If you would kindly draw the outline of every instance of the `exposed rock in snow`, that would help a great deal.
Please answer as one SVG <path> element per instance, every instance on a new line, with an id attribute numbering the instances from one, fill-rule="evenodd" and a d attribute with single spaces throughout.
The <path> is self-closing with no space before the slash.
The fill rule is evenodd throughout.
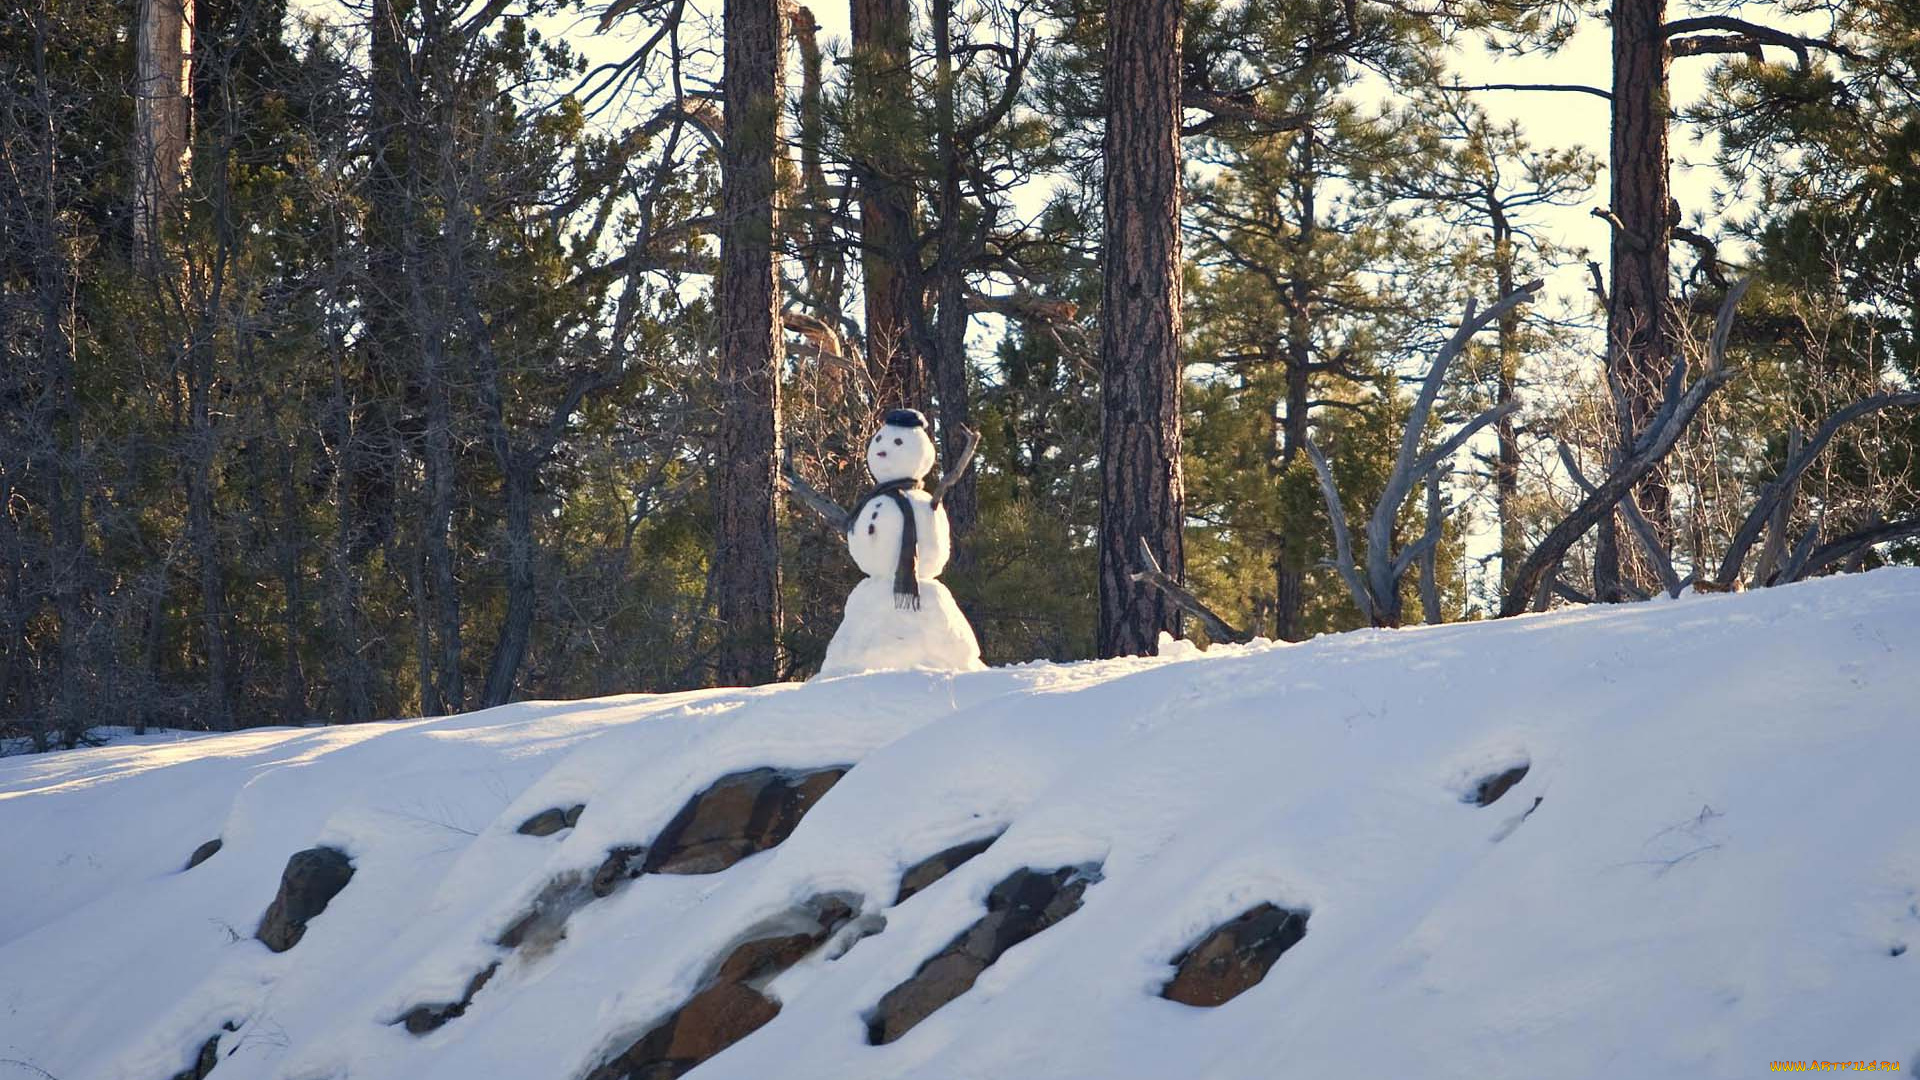
<path id="1" fill-rule="evenodd" d="M 550 836 L 576 824 L 585 807 L 581 803 L 569 808 L 551 807 L 530 817 L 520 825 L 516 831 L 521 834 L 538 837 Z"/>
<path id="2" fill-rule="evenodd" d="M 936 882 L 961 865 L 989 848 L 1000 836 L 996 834 L 947 848 L 921 861 L 908 869 L 902 876 L 895 904 L 903 903 L 911 896 Z"/>
<path id="3" fill-rule="evenodd" d="M 217 837 L 203 843 L 195 849 L 183 869 L 190 870 L 204 862 L 218 852 L 223 847 L 223 840 Z"/>
<path id="4" fill-rule="evenodd" d="M 1287 910 L 1264 902 L 1219 926 L 1174 961 L 1178 971 L 1162 990 L 1162 996 L 1186 1005 L 1215 1008 L 1258 984 L 1281 955 L 1305 937 L 1308 912 Z"/>
<path id="5" fill-rule="evenodd" d="M 787 838 L 814 804 L 846 774 L 851 765 L 797 772 L 760 768 L 723 777 L 682 809 L 653 842 L 644 865 L 646 872 L 673 874 L 706 874 L 719 872 L 749 856 L 776 846 Z"/>
<path id="6" fill-rule="evenodd" d="M 279 891 L 265 912 L 255 935 L 274 952 L 285 952 L 301 942 L 311 920 L 321 914 L 353 877 L 355 869 L 345 853 L 333 847 L 321 846 L 298 852 L 290 857 L 283 872 Z"/>
<path id="7" fill-rule="evenodd" d="M 692 1080 L 1240 1079 L 1363 1072 L 1437 1080 L 1752 1077 L 1778 1059 L 1912 1062 L 1920 932 L 1920 723 L 1920 571 L 1888 570 L 1744 593 L 1144 658 L 953 673 L 895 671 L 793 685 L 508 706 L 468 716 L 157 739 L 0 760 L 0 1057 L 66 1080 L 159 1080 L 196 1069 L 212 1032 L 219 1080 L 583 1080 L 679 1015 L 660 1067 L 708 1053 Z M 1003 950 L 989 967 L 956 958 L 966 988 L 886 1045 L 869 1044 L 868 1015 L 980 922 L 995 887 L 1023 870 L 1098 864 L 1103 878 L 1073 914 Z M 1220 928 L 1261 907 L 1311 914 L 1311 929 L 1256 981 L 1216 1008 L 1194 1008 L 1160 996 Z M 278 890 L 289 853 L 318 846 L 350 854 L 354 873 L 292 951 L 277 955 L 248 935 Z M 712 831 L 708 793 L 759 769 L 773 773 Z M 543 810 L 587 804 L 593 812 L 539 841 L 516 830 Z M 838 897 L 858 914 L 814 944 L 816 897 Z M 1487 812 L 1476 808 L 1483 782 L 1529 766 Z M 179 853 L 216 835 L 221 852 L 184 874 Z M 656 858 L 710 871 L 631 875 Z M 620 849 L 606 897 L 594 897 L 592 877 Z M 845 772 L 796 803 L 810 773 Z M 964 862 L 949 852 L 999 837 Z"/>
<path id="8" fill-rule="evenodd" d="M 1008 950 L 1078 911 L 1087 886 L 1098 879 L 1098 867 L 1068 867 L 1048 872 L 1021 868 L 999 883 L 987 896 L 987 913 L 921 966 L 913 976 L 888 992 L 868 1016 L 869 1042 L 879 1045 L 894 1042 L 937 1010 L 972 988 L 981 974 Z"/>
<path id="9" fill-rule="evenodd" d="M 1519 783 L 1528 773 L 1530 765 L 1525 762 L 1484 778 L 1475 785 L 1469 797 L 1474 804 L 1481 807 L 1489 806 Z"/>

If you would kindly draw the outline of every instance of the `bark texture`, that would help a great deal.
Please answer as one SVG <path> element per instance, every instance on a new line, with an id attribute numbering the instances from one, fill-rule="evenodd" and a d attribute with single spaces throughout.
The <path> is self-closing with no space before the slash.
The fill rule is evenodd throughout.
<path id="1" fill-rule="evenodd" d="M 193 35 L 193 0 L 139 0 L 136 30 L 133 226 L 136 254 L 143 259 L 155 255 L 162 217 L 183 186 L 189 164 Z"/>
<path id="2" fill-rule="evenodd" d="M 1669 189 L 1668 110 L 1668 54 L 1664 32 L 1666 0 L 1614 0 L 1612 114 L 1610 159 L 1611 207 L 1615 218 L 1611 250 L 1611 291 L 1608 316 L 1609 364 L 1625 395 L 1627 414 L 1618 418 L 1623 444 L 1629 444 L 1657 411 L 1674 346 L 1674 328 L 1669 307 L 1669 247 L 1674 217 Z M 1669 497 L 1663 470 L 1656 470 L 1637 488 L 1638 503 L 1665 543 L 1669 530 Z M 1602 527 L 1595 586 L 1600 593 L 1616 592 L 1618 547 L 1610 518 Z"/>
<path id="3" fill-rule="evenodd" d="M 929 390 L 923 364 L 913 346 L 909 315 L 909 277 L 900 264 L 912 255 L 912 192 L 903 181 L 907 171 L 902 147 L 893 144 L 893 133 L 910 110 L 908 55 L 911 32 L 910 0 L 851 0 L 854 106 L 868 110 L 869 149 L 858 169 L 862 271 L 865 288 L 865 320 L 869 369 L 877 386 L 880 406 L 927 409 Z"/>
<path id="4" fill-rule="evenodd" d="M 1109 22 L 1106 85 L 1104 285 L 1100 350 L 1103 400 L 1098 652 L 1103 657 L 1154 653 L 1160 631 L 1180 632 L 1180 612 L 1160 592 L 1130 580 L 1130 550 L 1143 538 L 1168 576 L 1183 578 L 1180 359 L 1181 302 L 1179 213 L 1181 200 L 1180 77 L 1182 0 L 1142 0 Z"/>
<path id="5" fill-rule="evenodd" d="M 726 104 L 722 156 L 722 246 L 718 290 L 719 370 L 722 398 L 715 468 L 715 591 L 722 631 L 717 675 L 722 683 L 756 684 L 776 678 L 779 624 L 779 551 L 774 503 L 778 460 L 779 370 L 784 355 L 774 254 L 777 139 L 782 91 L 785 14 L 778 0 L 727 0 L 724 18 L 725 45 L 723 91 Z"/>

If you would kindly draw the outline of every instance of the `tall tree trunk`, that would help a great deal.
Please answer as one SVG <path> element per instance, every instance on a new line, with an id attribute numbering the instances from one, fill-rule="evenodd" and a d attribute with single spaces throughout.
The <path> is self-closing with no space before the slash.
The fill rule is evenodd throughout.
<path id="1" fill-rule="evenodd" d="M 49 24 L 44 4 L 34 12 L 35 130 L 38 174 L 22 182 L 22 194 L 32 201 L 33 234 L 30 240 L 38 321 L 38 372 L 45 384 L 46 409 L 36 411 L 38 452 L 46 456 L 46 498 L 50 541 L 45 561 L 57 629 L 55 688 L 48 724 L 36 729 L 36 749 L 44 749 L 53 730 L 75 735 L 91 724 L 85 665 L 81 646 L 87 626 L 89 562 L 85 534 L 85 480 L 80 467 L 78 418 L 74 395 L 77 348 L 72 334 L 76 313 L 76 286 L 59 195 L 56 118 L 48 72 Z"/>
<path id="2" fill-rule="evenodd" d="M 777 139 L 782 100 L 784 20 L 780 0 L 726 0 L 724 18 L 724 127 L 722 161 L 722 238 L 717 303 L 721 405 L 714 483 L 716 590 L 722 637 L 717 675 L 723 683 L 746 684 L 769 682 L 777 676 L 780 617 L 779 551 L 775 499 L 779 435 L 779 375 L 783 357 L 778 282 L 774 262 Z"/>
<path id="3" fill-rule="evenodd" d="M 1501 566 L 1501 596 L 1505 593 L 1526 554 L 1524 530 L 1518 511 L 1518 481 L 1520 458 L 1517 429 L 1511 412 L 1496 420 L 1495 492 Z M 1516 307 L 1502 314 L 1497 324 L 1498 370 L 1494 404 L 1503 406 L 1514 399 L 1521 355 L 1520 318 Z M 1490 206 L 1494 227 L 1492 239 L 1498 296 L 1509 296 L 1515 289 L 1514 247 L 1510 227 L 1497 201 Z"/>
<path id="4" fill-rule="evenodd" d="M 914 345 L 909 316 L 909 276 L 901 267 L 902 260 L 912 257 L 913 208 L 911 190 L 904 182 L 906 171 L 904 148 L 898 144 L 911 111 L 908 59 L 911 31 L 911 0 L 851 0 L 854 105 L 867 113 L 868 159 L 859 164 L 860 227 L 868 364 L 878 388 L 878 406 L 926 409 L 929 397 L 923 365 Z"/>
<path id="5" fill-rule="evenodd" d="M 135 33 L 135 110 L 133 148 L 133 234 L 136 257 L 143 261 L 156 255 L 164 216 L 178 194 L 186 178 L 191 137 L 191 103 L 194 0 L 139 0 Z"/>
<path id="6" fill-rule="evenodd" d="M 212 391 L 211 343 L 197 342 L 188 349 L 188 387 L 189 449 L 186 466 L 188 544 L 196 564 L 201 602 L 201 637 L 207 666 L 206 699 L 201 719 L 209 730 L 224 731 L 233 728 L 231 701 L 232 679 L 229 649 L 229 632 L 222 553 L 214 522 L 213 489 L 218 433 L 214 427 L 209 399 Z"/>
<path id="7" fill-rule="evenodd" d="M 359 340 L 360 361 L 348 401 L 356 408 L 349 425 L 354 435 L 344 450 L 341 463 L 347 474 L 349 554 L 360 565 L 394 538 L 396 501 L 403 450 L 398 412 L 419 346 L 407 313 L 414 286 L 410 281 L 407 248 L 410 220 L 417 215 L 413 129 L 420 96 L 403 25 L 412 0 L 372 0 L 369 18 L 368 169 L 366 183 L 366 283 L 359 296 L 365 329 Z"/>
<path id="8" fill-rule="evenodd" d="M 968 323 L 962 214 L 960 149 L 956 143 L 956 111 L 952 29 L 953 0 L 935 0 L 932 7 L 936 57 L 936 140 L 941 182 L 937 210 L 939 225 L 936 264 L 938 318 L 933 366 L 939 405 L 939 426 L 942 460 L 949 465 L 957 462 L 968 441 L 961 430 L 971 424 L 965 335 Z M 971 536 L 977 517 L 976 475 L 971 469 L 961 476 L 943 499 L 951 524 L 954 570 L 964 573 L 972 568 Z"/>
<path id="9" fill-rule="evenodd" d="M 511 702 L 517 676 L 528 649 L 536 602 L 532 501 L 537 463 L 525 452 L 512 454 L 502 465 L 505 500 L 505 525 L 507 564 L 507 603 L 499 638 L 489 668 L 480 704 L 483 709 Z"/>
<path id="10" fill-rule="evenodd" d="M 1181 201 L 1180 82 L 1182 0 L 1142 0 L 1109 17 L 1105 81 L 1107 124 L 1104 143 L 1105 234 L 1101 326 L 1102 405 L 1098 654 L 1104 657 L 1154 653 L 1160 632 L 1180 633 L 1180 611 L 1152 587 L 1135 585 L 1130 578 L 1134 549 L 1143 539 L 1166 572 L 1177 580 L 1184 576 L 1180 334 L 1181 322 L 1180 205 Z"/>
<path id="11" fill-rule="evenodd" d="M 1306 288 L 1302 285 L 1298 304 L 1289 304 L 1290 338 L 1286 363 L 1285 415 L 1282 419 L 1276 476 L 1284 477 L 1305 445 L 1308 434 L 1310 399 L 1310 356 L 1305 313 L 1300 305 L 1304 304 Z M 1289 537 L 1282 531 L 1275 561 L 1276 588 L 1275 633 L 1278 640 L 1297 641 L 1305 637 L 1303 612 L 1306 590 L 1306 552 L 1288 551 Z"/>
<path id="12" fill-rule="evenodd" d="M 1611 208 L 1616 218 L 1611 248 L 1611 292 L 1608 316 L 1609 363 L 1625 394 L 1627 415 L 1616 417 L 1623 440 L 1629 440 L 1657 411 L 1674 344 L 1674 328 L 1669 307 L 1669 247 L 1673 222 L 1669 182 L 1668 125 L 1668 52 L 1664 36 L 1665 0 L 1613 0 L 1613 65 L 1611 159 Z M 1619 554 L 1612 514 L 1602 524 L 1602 544 L 1596 558 L 1596 589 L 1601 600 L 1618 600 Z M 1640 506 L 1663 540 L 1669 532 L 1669 498 L 1663 470 L 1655 470 L 1637 489 Z"/>

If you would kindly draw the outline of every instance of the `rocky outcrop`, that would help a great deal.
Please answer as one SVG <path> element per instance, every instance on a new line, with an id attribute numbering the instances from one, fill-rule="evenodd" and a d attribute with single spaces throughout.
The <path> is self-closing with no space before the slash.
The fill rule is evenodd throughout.
<path id="1" fill-rule="evenodd" d="M 1472 789 L 1463 800 L 1480 807 L 1491 805 L 1515 786 L 1528 774 L 1530 763 L 1522 763 L 1481 779 Z"/>
<path id="2" fill-rule="evenodd" d="M 657 837 L 644 862 L 644 872 L 682 874 L 712 874 L 784 841 L 814 804 L 850 770 L 850 765 L 798 772 L 761 768 L 725 776 L 688 802 Z"/>
<path id="3" fill-rule="evenodd" d="M 279 891 L 262 918 L 255 936 L 275 952 L 285 952 L 300 942 L 310 921 L 324 911 L 328 904 L 351 880 L 355 869 L 347 856 L 337 849 L 323 846 L 298 852 L 291 857 L 283 873 Z"/>
<path id="4" fill-rule="evenodd" d="M 648 873 L 696 874 L 715 873 L 784 841 L 821 796 L 852 767 L 836 766 L 823 769 L 796 771 L 762 768 L 726 775 L 688 801 L 651 844 L 614 846 L 590 876 L 568 873 L 549 882 L 530 908 L 496 939 L 503 947 L 518 948 L 529 942 L 547 946 L 564 936 L 564 923 L 574 910 L 595 899 L 605 898 L 630 881 Z M 567 826 L 577 821 L 584 806 L 575 806 L 562 817 Z M 551 809 L 528 820 L 520 831 L 551 815 Z"/>
<path id="5" fill-rule="evenodd" d="M 1162 997 L 1191 1006 L 1212 1007 L 1225 1003 L 1259 983 L 1282 954 L 1305 937 L 1308 913 L 1281 908 L 1264 902 L 1216 928 L 1172 961 L 1178 968 L 1176 975 L 1163 987 Z"/>
<path id="6" fill-rule="evenodd" d="M 902 876 L 895 904 L 903 903 L 914 894 L 925 889 L 964 863 L 986 850 L 998 839 L 1000 834 L 994 835 L 948 848 L 913 865 Z"/>
<path id="7" fill-rule="evenodd" d="M 183 870 L 190 870 L 204 862 L 220 851 L 223 846 L 223 840 L 217 837 L 203 843 L 193 851 Z"/>
<path id="8" fill-rule="evenodd" d="M 192 1066 L 175 1074 L 170 1080 L 202 1080 L 210 1074 L 219 1062 L 218 1045 L 221 1035 L 215 1034 L 207 1039 L 202 1045 Z"/>
<path id="9" fill-rule="evenodd" d="M 238 1031 L 238 1025 L 231 1020 L 222 1025 L 221 1031 L 215 1033 L 202 1043 L 191 1066 L 173 1075 L 169 1080 L 204 1080 L 212 1072 L 219 1062 L 219 1043 L 223 1034 Z"/>
<path id="10" fill-rule="evenodd" d="M 732 948 L 690 999 L 621 1053 L 590 1073 L 587 1080 L 673 1080 L 756 1031 L 779 1014 L 780 1004 L 762 992 L 765 983 L 814 951 L 855 915 L 854 906 L 842 897 L 821 895 L 759 928 L 751 938 Z"/>
<path id="11" fill-rule="evenodd" d="M 498 969 L 499 963 L 495 962 L 479 972 L 470 980 L 461 998 L 457 1002 L 416 1006 L 409 1010 L 397 1021 L 411 1034 L 422 1035 L 437 1029 L 449 1021 L 463 1015 L 480 989 L 484 987 Z"/>
<path id="12" fill-rule="evenodd" d="M 926 962 L 911 977 L 887 993 L 867 1016 L 869 1043 L 879 1046 L 896 1040 L 935 1011 L 969 990 L 983 971 L 1014 946 L 1056 924 L 1080 908 L 1085 889 L 1098 879 L 1098 867 L 1067 867 L 1048 872 L 1022 868 L 993 888 L 987 899 L 987 914 Z"/>
<path id="13" fill-rule="evenodd" d="M 549 836 L 576 825 L 585 808 L 584 804 L 578 804 L 568 808 L 553 807 L 529 817 L 516 830 L 519 834 L 538 837 Z"/>

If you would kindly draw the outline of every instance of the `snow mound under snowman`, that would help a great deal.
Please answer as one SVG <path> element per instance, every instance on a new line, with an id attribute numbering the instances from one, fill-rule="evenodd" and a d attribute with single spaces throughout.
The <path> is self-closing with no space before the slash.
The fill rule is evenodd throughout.
<path id="1" fill-rule="evenodd" d="M 1920 1060 L 1920 783 L 1920 570 L 1889 570 L 1783 588 L 1454 626 L 948 674 L 898 671 L 749 689 L 508 706 L 476 714 L 384 724 L 141 738 L 90 750 L 0 760 L 0 1079 L 567 1080 L 624 1078 L 1242 1078 L 1325 1075 L 1448 1077 L 1753 1077 L 1779 1062 Z"/>

